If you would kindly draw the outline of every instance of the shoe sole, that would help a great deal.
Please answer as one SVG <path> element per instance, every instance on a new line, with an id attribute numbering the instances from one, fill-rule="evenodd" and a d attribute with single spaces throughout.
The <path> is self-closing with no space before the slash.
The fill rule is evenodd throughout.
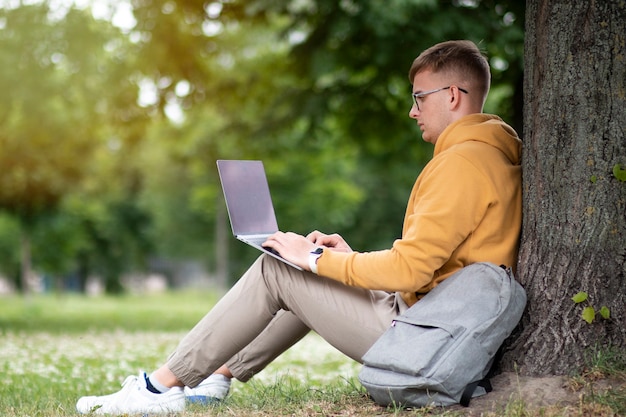
<path id="1" fill-rule="evenodd" d="M 221 402 L 222 400 L 218 398 L 214 397 L 198 395 L 195 395 L 191 396 L 186 396 L 185 398 L 187 403 L 193 404 L 208 405 L 215 405 Z"/>

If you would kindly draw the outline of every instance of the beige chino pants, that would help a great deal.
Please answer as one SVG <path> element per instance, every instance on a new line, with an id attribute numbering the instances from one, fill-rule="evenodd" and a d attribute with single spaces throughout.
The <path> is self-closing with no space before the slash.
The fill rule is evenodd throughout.
<path id="1" fill-rule="evenodd" d="M 187 386 L 194 387 L 223 364 L 227 364 L 236 378 L 245 381 L 312 330 L 317 333 L 337 349 L 355 360 L 360 361 L 362 356 L 389 326 L 394 318 L 408 308 L 400 297 L 383 291 L 374 291 L 346 286 L 339 282 L 294 269 L 267 255 L 262 255 L 215 306 L 182 340 L 167 362 L 169 369 Z"/>

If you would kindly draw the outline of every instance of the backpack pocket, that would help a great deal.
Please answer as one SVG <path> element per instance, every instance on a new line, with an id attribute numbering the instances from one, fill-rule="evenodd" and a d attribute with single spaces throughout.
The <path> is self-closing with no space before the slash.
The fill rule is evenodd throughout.
<path id="1" fill-rule="evenodd" d="M 448 323 L 420 320 L 405 316 L 399 316 L 388 330 L 375 343 L 362 358 L 364 363 L 370 366 L 389 370 L 413 376 L 427 376 L 432 373 L 438 361 L 448 352 L 454 349 L 454 344 L 461 340 L 466 331 L 464 327 Z"/>

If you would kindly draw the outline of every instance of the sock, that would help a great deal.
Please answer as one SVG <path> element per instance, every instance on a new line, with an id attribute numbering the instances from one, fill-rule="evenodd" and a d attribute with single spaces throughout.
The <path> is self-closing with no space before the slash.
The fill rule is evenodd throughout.
<path id="1" fill-rule="evenodd" d="M 221 374 L 212 374 L 206 379 L 213 381 L 217 381 L 230 382 L 231 379 Z"/>
<path id="2" fill-rule="evenodd" d="M 147 374 L 143 374 L 145 375 L 146 384 L 146 388 L 151 392 L 157 394 L 159 394 L 167 392 L 170 388 L 160 383 L 152 374 L 148 378 Z"/>

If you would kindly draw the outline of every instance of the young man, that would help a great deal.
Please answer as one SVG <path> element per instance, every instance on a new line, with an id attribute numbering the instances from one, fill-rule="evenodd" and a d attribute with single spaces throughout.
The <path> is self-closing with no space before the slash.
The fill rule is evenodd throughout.
<path id="1" fill-rule="evenodd" d="M 514 130 L 496 116 L 483 114 L 482 110 L 490 85 L 489 65 L 476 46 L 467 40 L 438 43 L 415 58 L 409 74 L 413 89 L 413 105 L 408 115 L 418 123 L 424 140 L 434 144 L 434 156 L 417 178 L 409 199 L 401 238 L 388 250 L 365 253 L 354 252 L 342 237 L 314 231 L 305 237 L 294 233 L 277 232 L 263 244 L 278 251 L 283 257 L 305 269 L 301 272 L 267 256 L 261 256 L 238 282 L 188 334 L 163 366 L 149 376 L 129 377 L 120 392 L 108 396 L 80 398 L 77 405 L 78 411 L 116 414 L 183 410 L 186 394 L 221 398 L 225 396 L 232 376 L 245 381 L 312 329 L 344 354 L 358 361 L 396 317 L 448 276 L 470 264 L 484 261 L 515 267 L 521 221 L 521 143 Z"/>

